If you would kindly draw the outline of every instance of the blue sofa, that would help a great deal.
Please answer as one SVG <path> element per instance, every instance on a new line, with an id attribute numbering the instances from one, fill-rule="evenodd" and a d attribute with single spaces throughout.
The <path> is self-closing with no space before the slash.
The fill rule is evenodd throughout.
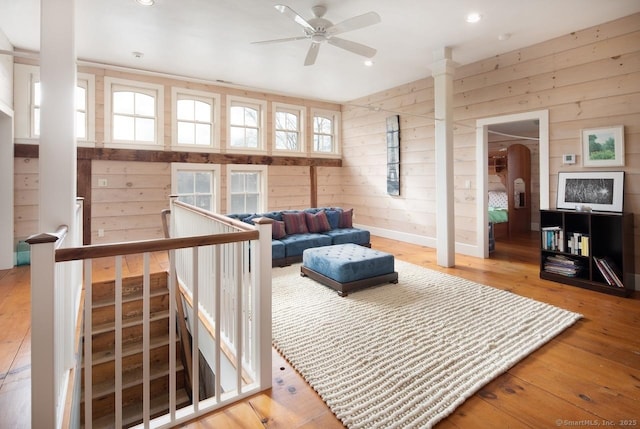
<path id="1" fill-rule="evenodd" d="M 302 210 L 292 210 L 274 211 L 260 214 L 244 213 L 227 214 L 228 217 L 252 224 L 254 219 L 260 217 L 267 217 L 273 219 L 272 230 L 272 266 L 283 266 L 302 261 L 303 250 L 309 248 L 339 244 L 352 243 L 370 247 L 370 232 L 359 228 L 354 228 L 352 223 L 353 209 L 345 210 L 341 208 L 322 207 L 320 208 L 309 208 Z"/>

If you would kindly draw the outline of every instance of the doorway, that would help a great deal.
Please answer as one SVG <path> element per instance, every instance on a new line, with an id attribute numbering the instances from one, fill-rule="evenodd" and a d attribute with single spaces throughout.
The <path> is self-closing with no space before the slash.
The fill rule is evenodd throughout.
<path id="1" fill-rule="evenodd" d="M 530 197 L 532 202 L 528 206 L 532 213 L 530 224 L 530 229 L 536 229 L 540 223 L 537 219 L 540 209 L 547 209 L 549 205 L 549 161 L 548 110 L 542 110 L 482 119 L 477 121 L 477 143 L 476 150 L 477 168 L 476 176 L 477 190 L 476 208 L 478 215 L 477 256 L 485 258 L 489 257 L 489 243 L 490 234 L 488 194 L 490 189 L 489 176 L 489 152 L 490 148 L 498 150 L 515 143 L 521 144 L 526 140 L 526 145 L 533 147 L 538 160 L 534 169 L 536 177 L 532 182 Z M 538 141 L 519 138 L 524 134 L 529 133 L 537 126 Z"/>
<path id="2" fill-rule="evenodd" d="M 14 216 L 13 212 L 14 208 L 14 152 L 13 129 L 12 118 L 11 114 L 6 114 L 0 107 L 0 197 L 3 202 L 0 206 L 0 269 L 8 269 L 13 267 L 14 263 Z"/>

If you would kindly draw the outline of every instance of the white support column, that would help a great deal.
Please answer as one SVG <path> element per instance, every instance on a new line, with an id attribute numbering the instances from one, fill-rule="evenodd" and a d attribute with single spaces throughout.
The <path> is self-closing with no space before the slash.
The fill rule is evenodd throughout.
<path id="1" fill-rule="evenodd" d="M 445 47 L 434 51 L 434 62 L 432 66 L 432 75 L 434 79 L 435 127 L 436 186 L 436 203 L 437 209 L 436 214 L 437 256 L 438 265 L 446 267 L 454 266 L 455 262 L 454 187 L 453 164 L 453 84 L 454 64 L 451 58 L 451 48 Z"/>
<path id="2" fill-rule="evenodd" d="M 68 225 L 70 234 L 74 234 L 76 191 L 76 158 L 75 121 L 76 54 L 75 43 L 75 0 L 41 0 L 41 33 L 40 74 L 42 91 L 39 160 L 40 185 L 39 206 L 40 231 L 55 231 L 59 225 Z M 75 243 L 77 238 L 72 235 L 68 243 Z"/>
<path id="3" fill-rule="evenodd" d="M 268 218 L 253 219 L 259 231 L 259 241 L 256 254 L 255 265 L 254 281 L 259 282 L 259 287 L 254 298 L 257 312 L 258 327 L 257 336 L 257 351 L 259 358 L 258 377 L 261 389 L 267 389 L 271 387 L 272 379 L 272 353 L 271 349 L 272 329 L 272 307 L 271 303 L 272 285 L 272 280 L 271 276 L 272 268 L 272 248 L 271 244 L 272 230 L 272 220 Z"/>

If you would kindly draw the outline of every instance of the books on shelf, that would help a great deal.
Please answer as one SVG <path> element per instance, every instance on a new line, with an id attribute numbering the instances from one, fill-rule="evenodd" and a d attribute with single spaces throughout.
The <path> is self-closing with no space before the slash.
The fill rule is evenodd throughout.
<path id="1" fill-rule="evenodd" d="M 567 241 L 568 253 L 575 254 L 573 255 L 589 256 L 590 252 L 590 239 L 589 235 L 577 232 L 574 232 L 569 236 Z"/>
<path id="2" fill-rule="evenodd" d="M 541 240 L 543 249 L 548 250 L 564 252 L 565 248 L 564 231 L 560 226 L 541 227 L 542 235 L 542 240 Z"/>
<path id="3" fill-rule="evenodd" d="M 593 258 L 597 268 L 600 272 L 607 283 L 611 286 L 619 287 L 620 288 L 624 288 L 624 285 L 621 279 L 622 274 L 618 267 L 615 263 L 612 258 L 608 257 L 601 258 L 593 256 Z"/>
<path id="4" fill-rule="evenodd" d="M 557 274 L 569 277 L 574 277 L 578 275 L 583 268 L 583 262 L 563 255 L 552 255 L 546 257 L 544 261 L 543 268 L 546 272 Z"/>

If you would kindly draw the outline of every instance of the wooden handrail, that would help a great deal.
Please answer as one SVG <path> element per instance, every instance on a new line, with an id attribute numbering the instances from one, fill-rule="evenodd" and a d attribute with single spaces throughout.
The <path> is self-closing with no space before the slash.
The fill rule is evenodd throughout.
<path id="1" fill-rule="evenodd" d="M 235 227 L 242 230 L 249 231 L 254 229 L 252 226 L 242 221 L 238 220 L 222 215 L 205 210 L 185 203 L 175 199 L 174 204 L 180 206 L 184 209 L 197 213 L 202 216 L 210 218 L 215 220 L 226 225 Z"/>
<path id="2" fill-rule="evenodd" d="M 91 245 L 80 247 L 58 249 L 55 254 L 56 262 L 59 262 L 125 255 L 148 252 L 152 252 L 203 246 L 223 244 L 242 241 L 256 240 L 259 239 L 259 231 L 251 229 L 247 231 L 240 231 L 227 233 L 178 238 L 143 240 L 139 241 L 96 245 Z"/>

